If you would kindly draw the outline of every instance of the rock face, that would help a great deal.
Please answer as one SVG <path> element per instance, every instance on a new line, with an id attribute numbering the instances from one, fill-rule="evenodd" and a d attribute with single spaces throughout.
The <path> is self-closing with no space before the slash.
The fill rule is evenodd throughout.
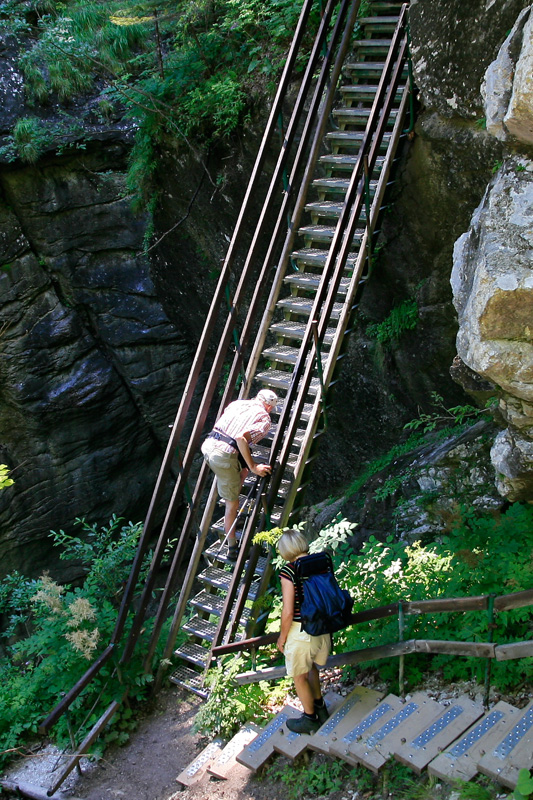
<path id="1" fill-rule="evenodd" d="M 89 520 L 105 521 L 115 512 L 136 520 L 144 516 L 190 358 L 190 348 L 170 323 L 155 294 L 146 259 L 141 254 L 145 220 L 134 218 L 124 192 L 125 143 L 117 141 L 91 148 L 79 155 L 45 160 L 39 166 L 5 170 L 0 177 L 2 196 L 0 207 L 0 347 L 0 461 L 9 465 L 16 484 L 0 493 L 0 559 L 2 574 L 16 567 L 31 575 L 55 558 L 49 552 L 48 530 L 68 526 L 82 513 Z M 60 578 L 65 577 L 58 568 L 53 573 Z"/>
<path id="2" fill-rule="evenodd" d="M 529 5 L 520 14 L 494 61 L 487 68 L 482 89 L 487 116 L 487 131 L 511 147 L 486 192 L 484 199 L 473 215 L 468 232 L 459 238 L 455 246 L 452 284 L 460 328 L 457 339 L 458 354 L 466 365 L 498 387 L 501 415 L 509 427 L 496 437 L 491 453 L 498 491 L 510 500 L 531 500 L 533 496 L 533 164 L 527 148 L 533 141 L 533 15 Z"/>
<path id="3" fill-rule="evenodd" d="M 493 461 L 497 471 L 499 489 L 510 499 L 530 499 L 533 482 L 533 263 L 531 256 L 533 241 L 533 162 L 526 158 L 517 156 L 507 159 L 491 183 L 481 204 L 474 214 L 469 231 L 458 239 L 455 247 L 452 284 L 460 328 L 457 339 L 457 349 L 460 357 L 472 370 L 496 384 L 501 390 L 500 410 L 511 428 L 499 436 L 493 451 Z M 532 473 L 529 480 L 525 475 L 529 469 Z"/>
<path id="4" fill-rule="evenodd" d="M 462 0 L 411 0 L 410 15 L 412 42 L 412 52 L 415 80 L 424 104 L 430 109 L 447 118 L 459 116 L 469 120 L 481 116 L 481 85 L 486 68 L 495 57 L 507 33 L 513 26 L 520 11 L 530 4 L 524 0 L 476 0 L 466 3 Z"/>

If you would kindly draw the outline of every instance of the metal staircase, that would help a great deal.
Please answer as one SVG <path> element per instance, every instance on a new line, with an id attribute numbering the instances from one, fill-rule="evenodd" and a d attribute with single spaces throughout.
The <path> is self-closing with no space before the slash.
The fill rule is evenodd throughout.
<path id="1" fill-rule="evenodd" d="M 326 428 L 329 397 L 364 284 L 372 268 L 372 247 L 397 147 L 405 132 L 405 119 L 410 100 L 407 34 L 407 3 L 371 1 L 371 16 L 359 16 L 360 0 L 327 0 L 310 50 L 308 42 L 314 0 L 303 0 L 303 5 L 256 160 L 169 439 L 111 640 L 88 670 L 39 727 L 45 734 L 111 659 L 118 670 L 130 660 L 150 617 L 150 642 L 143 654 L 146 673 L 157 673 L 156 686 L 170 663 L 181 663 L 172 680 L 204 695 L 203 674 L 212 661 L 212 648 L 256 634 L 263 621 L 260 603 L 270 579 L 269 555 L 252 542 L 255 531 L 289 523 L 298 506 L 315 453 L 315 445 Z M 213 476 L 198 455 L 202 437 L 231 399 L 252 395 L 262 387 L 273 387 L 280 398 L 272 432 L 255 452 L 274 467 L 271 476 L 243 489 L 244 523 L 237 563 L 229 565 L 226 547 L 219 544 L 223 528 Z M 127 691 L 107 708 L 80 747 L 82 752 L 94 741 L 127 696 Z M 165 584 L 160 593 L 155 617 L 151 611 L 163 558 L 170 541 L 175 542 Z M 157 540 L 140 598 L 135 594 L 141 567 L 157 533 Z M 308 57 L 289 116 L 284 119 L 304 51 Z M 175 607 L 162 659 L 155 654 L 171 607 Z M 57 787 L 81 757 L 77 753 L 58 779 Z M 174 652 L 178 632 L 183 631 L 190 638 Z M 273 150 L 281 122 L 282 134 L 277 158 Z M 268 158 L 275 168 L 265 170 Z"/>
<path id="2" fill-rule="evenodd" d="M 409 93 L 406 30 L 406 5 L 374 2 L 372 17 L 360 18 L 355 27 L 360 38 L 351 41 L 351 55 L 343 64 L 337 102 L 329 116 L 333 128 L 325 132 L 313 163 L 306 165 L 310 178 L 295 204 L 288 233 L 277 267 L 277 274 L 250 354 L 242 393 L 244 397 L 265 386 L 274 389 L 281 399 L 275 413 L 276 423 L 264 447 L 255 447 L 255 458 L 275 465 L 270 485 L 258 486 L 266 511 L 261 508 L 260 497 L 249 514 L 242 537 L 241 556 L 233 571 L 227 560 L 227 550 L 218 540 L 223 538 L 223 518 L 211 524 L 205 515 L 200 528 L 217 535 L 217 542 L 202 552 L 208 566 L 196 576 L 203 588 L 190 599 L 187 609 L 194 614 L 180 627 L 191 637 L 173 653 L 182 662 L 170 680 L 203 695 L 202 674 L 209 665 L 213 646 L 258 633 L 258 619 L 253 600 L 264 594 L 270 573 L 268 555 L 250 544 L 251 534 L 261 528 L 288 524 L 300 498 L 327 413 L 327 392 L 332 388 L 347 334 L 372 262 L 372 242 L 398 143 L 403 133 Z M 183 587 L 169 642 L 174 636 L 186 611 Z"/>

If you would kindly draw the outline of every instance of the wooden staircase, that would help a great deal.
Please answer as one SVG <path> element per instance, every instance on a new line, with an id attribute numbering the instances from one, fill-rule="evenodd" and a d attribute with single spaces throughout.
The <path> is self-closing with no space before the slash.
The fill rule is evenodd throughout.
<path id="1" fill-rule="evenodd" d="M 315 444 L 325 429 L 327 394 L 335 384 L 336 371 L 371 264 L 371 248 L 397 147 L 404 130 L 408 90 L 406 35 L 406 5 L 377 1 L 372 4 L 373 16 L 358 20 L 350 57 L 344 63 L 335 106 L 331 110 L 332 129 L 324 133 L 307 188 L 293 214 L 288 239 L 280 257 L 277 285 L 273 286 L 248 361 L 242 397 L 265 387 L 273 389 L 281 399 L 273 415 L 275 423 L 263 446 L 254 448 L 255 460 L 276 464 L 270 485 L 257 487 L 268 513 L 262 513 L 259 497 L 243 528 L 241 556 L 234 568 L 228 561 L 223 536 L 223 517 L 216 519 L 214 487 L 206 507 L 215 507 L 213 519 L 208 511 L 202 522 L 206 544 L 200 557 L 205 564 L 194 581 L 202 585 L 186 605 L 183 589 L 173 628 L 187 632 L 189 639 L 172 652 L 179 665 L 170 680 L 203 696 L 202 675 L 211 662 L 213 645 L 257 634 L 262 619 L 253 602 L 264 594 L 270 578 L 269 554 L 250 547 L 251 536 L 257 528 L 288 525 L 298 505 L 315 452 Z M 254 480 L 244 486 L 244 492 L 253 487 Z M 249 506 L 243 493 L 242 506 Z"/>
<path id="2" fill-rule="evenodd" d="M 287 719 L 300 714 L 292 706 L 285 706 L 236 757 L 238 762 L 256 772 L 275 751 L 293 759 L 308 749 L 345 761 L 351 765 L 363 765 L 377 775 L 391 757 L 420 774 L 427 769 L 429 774 L 450 783 L 457 779 L 470 781 L 480 772 L 512 790 L 516 785 L 519 770 L 533 768 L 533 701 L 521 710 L 501 700 L 490 710 L 464 696 L 442 702 L 436 701 L 423 692 L 418 692 L 403 700 L 392 694 L 384 698 L 381 694 L 365 687 L 356 687 L 332 713 L 330 717 L 314 735 L 292 733 L 285 726 Z"/>

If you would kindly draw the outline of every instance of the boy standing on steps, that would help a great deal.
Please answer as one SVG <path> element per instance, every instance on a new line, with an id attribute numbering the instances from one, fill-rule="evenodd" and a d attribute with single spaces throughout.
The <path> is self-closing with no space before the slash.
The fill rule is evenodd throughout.
<path id="1" fill-rule="evenodd" d="M 241 487 L 249 471 L 256 475 L 263 477 L 271 472 L 271 465 L 256 463 L 251 454 L 249 444 L 255 444 L 263 438 L 271 427 L 270 414 L 275 407 L 278 399 L 276 394 L 268 389 L 262 389 L 254 398 L 235 401 L 229 404 L 202 445 L 201 450 L 207 463 L 217 478 L 217 486 L 220 497 L 225 500 L 225 512 L 224 525 L 225 533 L 228 538 L 228 559 L 236 562 L 238 555 L 238 547 L 236 539 L 235 522 L 237 516 Z"/>
<path id="2" fill-rule="evenodd" d="M 300 601 L 297 590 L 294 565 L 299 558 L 308 554 L 308 543 L 304 534 L 296 529 L 283 534 L 277 544 L 278 552 L 287 562 L 280 571 L 283 602 L 281 620 L 281 631 L 276 645 L 285 657 L 287 675 L 293 678 L 297 695 L 305 711 L 301 717 L 287 720 L 287 726 L 292 732 L 312 734 L 325 722 L 329 715 L 321 692 L 319 674 L 316 664 L 322 666 L 326 663 L 331 647 L 331 638 L 329 634 L 318 636 L 312 636 L 301 630 Z"/>

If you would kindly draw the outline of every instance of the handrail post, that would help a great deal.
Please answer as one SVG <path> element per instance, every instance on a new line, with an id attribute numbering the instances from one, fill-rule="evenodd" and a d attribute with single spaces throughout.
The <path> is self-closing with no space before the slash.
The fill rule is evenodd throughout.
<path id="1" fill-rule="evenodd" d="M 318 334 L 318 322 L 316 319 L 312 321 L 312 329 L 315 346 L 317 370 L 321 391 L 322 411 L 324 419 L 324 428 L 326 429 L 328 425 L 327 421 L 326 402 L 326 390 L 324 380 L 321 352 L 321 343 Z"/>
<path id="2" fill-rule="evenodd" d="M 488 621 L 488 642 L 493 643 L 494 626 L 495 628 L 494 619 L 494 601 L 496 595 L 493 593 L 488 596 L 488 607 L 487 611 Z M 486 661 L 485 672 L 485 688 L 483 704 L 486 709 L 488 708 L 489 702 L 491 671 L 492 659 L 487 657 Z"/>
<path id="3" fill-rule="evenodd" d="M 402 700 L 405 696 L 404 675 L 405 655 L 402 653 L 399 657 L 399 676 L 398 680 L 399 686 L 399 693 Z M 399 640 L 401 643 L 404 639 L 404 614 L 402 602 L 398 602 L 398 614 L 399 636 Z"/>
<path id="4" fill-rule="evenodd" d="M 410 26 L 409 21 L 406 28 L 407 32 L 407 62 L 408 70 L 409 92 L 409 123 L 408 134 L 412 133 L 414 129 L 415 112 L 414 103 L 414 80 L 411 50 L 411 39 Z"/>
<path id="5" fill-rule="evenodd" d="M 368 271 L 368 275 L 370 275 L 372 268 L 372 234 L 370 222 L 371 213 L 370 190 L 370 174 L 368 154 L 365 154 L 363 159 L 364 179 L 365 211 L 367 235 L 367 249 Z"/>

